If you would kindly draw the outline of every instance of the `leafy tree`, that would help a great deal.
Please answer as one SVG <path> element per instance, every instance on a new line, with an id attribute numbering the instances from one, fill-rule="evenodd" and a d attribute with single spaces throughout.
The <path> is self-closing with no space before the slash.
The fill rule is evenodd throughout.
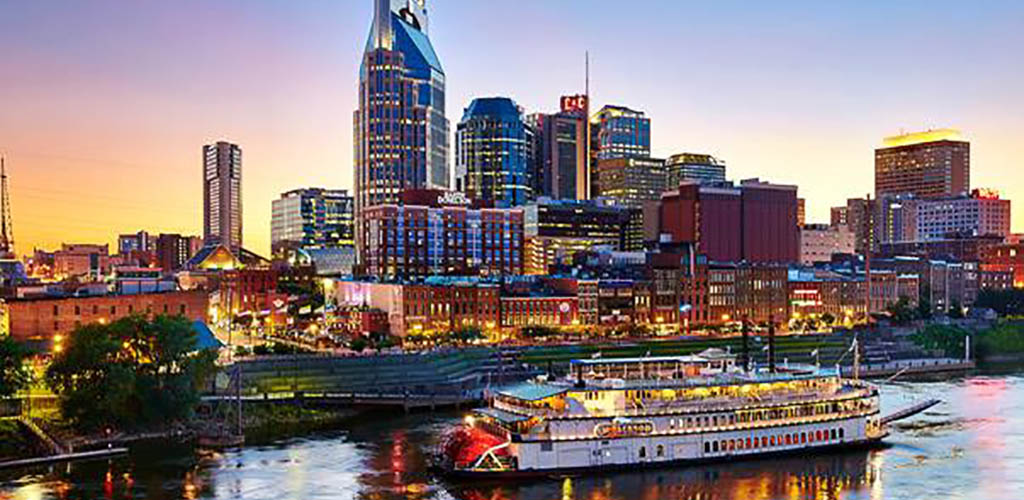
<path id="1" fill-rule="evenodd" d="M 361 352 L 367 348 L 368 344 L 367 340 L 362 337 L 357 337 L 348 342 L 348 348 L 356 352 Z"/>
<path id="2" fill-rule="evenodd" d="M 451 333 L 451 338 L 457 342 L 463 343 L 467 343 L 485 338 L 483 331 L 478 327 L 474 327 L 463 327 Z"/>
<path id="3" fill-rule="evenodd" d="M 912 322 L 919 313 L 912 306 L 908 297 L 904 296 L 900 296 L 896 302 L 888 306 L 887 310 L 893 323 L 897 325 L 906 325 Z"/>
<path id="4" fill-rule="evenodd" d="M 927 349 L 934 349 L 941 350 L 946 356 L 953 357 L 961 357 L 965 351 L 965 347 L 966 337 L 970 334 L 967 330 L 956 326 L 940 325 L 930 325 L 911 335 L 911 340 L 918 345 Z"/>
<path id="5" fill-rule="evenodd" d="M 931 291 L 929 286 L 923 286 L 919 298 L 917 308 L 917 317 L 920 319 L 926 320 L 931 318 L 933 314 L 932 304 L 930 299 Z"/>
<path id="6" fill-rule="evenodd" d="M 950 305 L 948 312 L 948 317 L 954 319 L 960 319 L 964 318 L 963 308 L 959 301 L 953 300 Z"/>
<path id="7" fill-rule="evenodd" d="M 827 326 L 832 326 L 836 321 L 836 317 L 832 314 L 828 312 L 824 312 L 821 317 L 821 321 Z"/>
<path id="8" fill-rule="evenodd" d="M 199 400 L 200 391 L 216 370 L 216 351 L 196 351 L 196 334 L 188 320 L 182 317 L 158 316 L 152 320 L 136 315 L 117 320 L 108 325 L 92 324 L 78 328 L 70 335 L 65 350 L 55 358 L 46 373 L 46 380 L 59 397 L 63 415 L 81 429 L 91 430 L 106 426 L 122 428 L 164 424 L 189 418 Z"/>
<path id="9" fill-rule="evenodd" d="M 1018 289 L 996 290 L 987 288 L 980 291 L 973 307 L 992 309 L 1002 316 L 1019 316 L 1024 315 L 1024 290 Z"/>
<path id="10" fill-rule="evenodd" d="M 0 342 L 0 398 L 12 396 L 18 391 L 28 386 L 31 380 L 31 371 L 23 364 L 29 353 L 28 348 L 8 337 L 1 337 Z"/>

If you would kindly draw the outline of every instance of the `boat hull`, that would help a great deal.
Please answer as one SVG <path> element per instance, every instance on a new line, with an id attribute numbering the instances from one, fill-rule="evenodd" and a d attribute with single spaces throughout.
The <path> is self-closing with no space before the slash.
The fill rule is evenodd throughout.
<path id="1" fill-rule="evenodd" d="M 508 470 L 455 470 L 439 466 L 434 467 L 436 472 L 448 479 L 463 481 L 485 481 L 495 479 L 524 479 L 567 476 L 586 474 L 600 474 L 624 471 L 651 470 L 737 461 L 753 461 L 767 458 L 800 455 L 810 452 L 819 453 L 834 453 L 844 451 L 881 448 L 885 446 L 884 439 L 888 434 L 874 438 L 805 447 L 763 451 L 754 453 L 737 454 L 702 457 L 690 457 L 670 460 L 578 466 L 543 469 Z"/>

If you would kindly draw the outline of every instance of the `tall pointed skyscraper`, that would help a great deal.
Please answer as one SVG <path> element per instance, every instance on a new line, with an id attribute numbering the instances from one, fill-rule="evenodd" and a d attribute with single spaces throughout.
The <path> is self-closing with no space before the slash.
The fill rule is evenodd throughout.
<path id="1" fill-rule="evenodd" d="M 359 106 L 354 115 L 354 145 L 356 217 L 360 221 L 363 208 L 379 204 L 397 202 L 400 191 L 412 188 L 434 188 L 447 189 L 449 185 L 448 144 L 449 123 L 445 116 L 445 75 L 427 34 L 428 24 L 426 0 L 375 0 L 374 19 L 360 68 Z M 366 229 L 357 221 L 357 239 L 364 237 Z"/>

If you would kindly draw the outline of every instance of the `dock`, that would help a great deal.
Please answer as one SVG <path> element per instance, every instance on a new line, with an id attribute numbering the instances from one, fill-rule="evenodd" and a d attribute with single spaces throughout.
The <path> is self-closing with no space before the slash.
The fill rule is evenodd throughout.
<path id="1" fill-rule="evenodd" d="M 50 455 L 46 456 L 0 462 L 0 469 L 36 466 L 54 463 L 93 459 L 110 458 L 127 454 L 128 448 L 120 447 L 89 451 Z"/>

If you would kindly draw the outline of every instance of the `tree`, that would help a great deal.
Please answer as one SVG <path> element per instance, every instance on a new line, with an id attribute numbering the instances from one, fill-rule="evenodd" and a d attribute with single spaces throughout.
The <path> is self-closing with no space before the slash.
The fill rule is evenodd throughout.
<path id="1" fill-rule="evenodd" d="M 950 305 L 948 312 L 948 317 L 952 319 L 960 319 L 964 318 L 963 308 L 959 301 L 953 300 Z"/>
<path id="2" fill-rule="evenodd" d="M 893 323 L 897 325 L 906 325 L 910 323 L 918 316 L 919 312 L 914 310 L 908 297 L 904 296 L 900 296 L 896 302 L 888 306 L 887 310 Z"/>
<path id="3" fill-rule="evenodd" d="M 189 418 L 198 403 L 201 389 L 216 371 L 216 351 L 196 351 L 196 334 L 188 320 L 182 317 L 158 316 L 152 320 L 136 315 L 120 319 L 108 325 L 94 324 L 80 327 L 71 333 L 64 351 L 56 357 L 46 372 L 46 380 L 59 397 L 63 415 L 82 430 L 92 430 L 107 426 L 122 428 L 164 424 Z"/>
<path id="4" fill-rule="evenodd" d="M 927 320 L 931 318 L 933 314 L 932 306 L 930 298 L 931 294 L 930 287 L 926 285 L 927 286 L 922 287 L 917 306 L 917 315 L 919 319 Z"/>
<path id="5" fill-rule="evenodd" d="M 953 357 L 961 357 L 965 350 L 965 339 L 970 333 L 966 330 L 957 326 L 937 325 L 932 324 L 910 336 L 911 340 L 923 348 L 941 350 L 946 356 Z"/>
<path id="6" fill-rule="evenodd" d="M 982 308 L 989 308 L 995 311 L 1002 316 L 1019 316 L 1024 315 L 1024 290 L 1018 289 L 997 290 L 985 288 L 980 291 L 973 307 Z"/>
<path id="7" fill-rule="evenodd" d="M 9 337 L 2 337 L 0 341 L 0 398 L 10 397 L 20 390 L 28 386 L 31 380 L 31 371 L 23 364 L 29 355 L 29 349 Z"/>
<path id="8" fill-rule="evenodd" d="M 832 314 L 828 312 L 824 312 L 821 317 L 821 321 L 827 326 L 833 326 L 836 321 L 836 317 Z"/>

